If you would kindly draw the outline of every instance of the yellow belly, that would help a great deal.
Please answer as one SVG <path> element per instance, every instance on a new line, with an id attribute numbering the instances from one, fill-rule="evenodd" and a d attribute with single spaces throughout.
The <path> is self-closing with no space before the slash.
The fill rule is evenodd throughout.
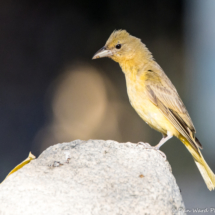
<path id="1" fill-rule="evenodd" d="M 130 102 L 133 107 L 142 119 L 151 127 L 160 132 L 167 135 L 167 131 L 171 132 L 173 135 L 178 136 L 179 134 L 177 130 L 174 127 L 164 115 L 157 106 L 152 103 L 145 92 L 144 87 L 142 84 L 138 84 L 138 82 L 134 82 L 130 80 L 126 80 L 127 86 L 127 90 Z"/>

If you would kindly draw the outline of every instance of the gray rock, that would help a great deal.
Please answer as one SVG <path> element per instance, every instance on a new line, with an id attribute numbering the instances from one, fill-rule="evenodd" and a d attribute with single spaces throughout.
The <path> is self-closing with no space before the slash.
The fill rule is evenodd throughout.
<path id="1" fill-rule="evenodd" d="M 141 145 L 130 143 L 120 143 L 113 141 L 93 140 L 85 141 L 77 140 L 72 142 L 59 144 L 50 147 L 43 152 L 38 158 L 10 176 L 0 185 L 0 215 L 87 215 L 137 215 L 150 214 L 154 215 L 185 214 L 185 209 L 182 198 L 169 164 L 159 152 L 153 149 L 148 149 Z"/>

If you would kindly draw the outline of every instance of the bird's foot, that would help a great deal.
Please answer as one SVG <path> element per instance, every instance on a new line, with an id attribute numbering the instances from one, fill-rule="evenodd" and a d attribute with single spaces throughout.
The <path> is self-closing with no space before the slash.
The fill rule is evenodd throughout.
<path id="1" fill-rule="evenodd" d="M 166 161 L 166 157 L 165 153 L 159 150 L 159 147 L 153 146 L 152 147 L 149 143 L 139 142 L 138 141 L 138 146 L 140 144 L 144 146 L 145 149 L 153 149 L 160 153 L 162 156 L 162 158 L 163 156 Z"/>
<path id="2" fill-rule="evenodd" d="M 148 143 L 140 142 L 136 143 L 139 145 L 143 145 L 144 147 L 149 149 L 153 147 Z"/>

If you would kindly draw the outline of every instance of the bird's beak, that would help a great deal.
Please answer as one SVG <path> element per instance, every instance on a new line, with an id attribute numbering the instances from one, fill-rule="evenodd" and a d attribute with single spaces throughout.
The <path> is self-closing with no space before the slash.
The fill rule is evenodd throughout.
<path id="1" fill-rule="evenodd" d="M 104 57 L 108 57 L 112 56 L 113 52 L 112 54 L 112 51 L 106 49 L 105 45 L 104 47 L 103 47 L 95 53 L 92 59 L 95 59 Z"/>

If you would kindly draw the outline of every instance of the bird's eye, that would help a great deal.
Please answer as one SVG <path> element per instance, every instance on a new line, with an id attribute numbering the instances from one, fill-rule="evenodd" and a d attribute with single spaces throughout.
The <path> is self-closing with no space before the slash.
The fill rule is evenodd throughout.
<path id="1" fill-rule="evenodd" d="M 121 44 L 117 44 L 115 47 L 117 48 L 115 49 L 120 49 L 121 48 Z"/>

